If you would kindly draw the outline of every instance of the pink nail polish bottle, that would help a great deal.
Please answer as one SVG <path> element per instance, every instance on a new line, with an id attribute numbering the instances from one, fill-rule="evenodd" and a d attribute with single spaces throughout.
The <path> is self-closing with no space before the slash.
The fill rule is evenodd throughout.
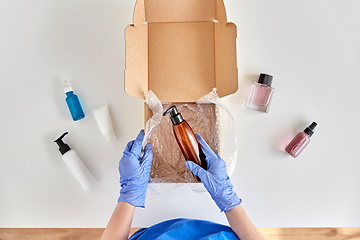
<path id="1" fill-rule="evenodd" d="M 273 77 L 272 76 L 267 74 L 261 73 L 259 77 L 259 78 L 258 82 L 255 82 L 252 89 L 250 97 L 247 103 L 247 108 L 267 113 L 268 112 L 272 97 L 274 89 L 274 88 L 271 87 Z"/>
<path id="2" fill-rule="evenodd" d="M 318 123 L 314 122 L 306 128 L 303 132 L 299 132 L 292 140 L 287 146 L 285 149 L 285 151 L 293 157 L 296 158 L 304 149 L 309 143 L 310 141 L 310 137 L 312 136 L 317 125 L 317 124 Z"/>

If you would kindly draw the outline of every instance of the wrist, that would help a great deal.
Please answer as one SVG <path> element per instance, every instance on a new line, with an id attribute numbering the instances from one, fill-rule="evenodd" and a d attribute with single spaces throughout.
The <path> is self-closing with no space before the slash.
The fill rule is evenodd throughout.
<path id="1" fill-rule="evenodd" d="M 119 201 L 117 205 L 117 207 L 119 207 L 125 210 L 130 212 L 133 211 L 135 211 L 133 210 L 137 207 L 127 202 Z"/>
<path id="2" fill-rule="evenodd" d="M 223 194 L 216 199 L 215 200 L 214 198 L 215 202 L 221 211 L 224 212 L 228 211 L 233 208 L 241 204 L 242 201 L 233 190 L 228 190 L 230 191 L 224 191 Z"/>
<path id="3" fill-rule="evenodd" d="M 120 191 L 120 195 L 118 199 L 118 202 L 125 202 L 135 207 L 140 207 L 145 208 L 145 202 L 146 192 L 144 193 L 135 192 L 129 191 L 130 192 L 124 191 Z"/>
<path id="4" fill-rule="evenodd" d="M 133 182 L 129 182 L 126 184 L 121 184 L 122 186 L 120 192 L 120 197 L 118 198 L 118 202 L 126 202 L 136 207 L 140 207 L 145 208 L 145 201 L 147 189 L 147 184 L 146 184 L 142 186 L 135 186 Z"/>

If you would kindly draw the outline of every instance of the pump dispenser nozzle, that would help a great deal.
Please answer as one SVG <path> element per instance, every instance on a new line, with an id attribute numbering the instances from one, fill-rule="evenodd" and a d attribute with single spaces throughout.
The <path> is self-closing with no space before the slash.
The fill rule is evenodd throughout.
<path id="1" fill-rule="evenodd" d="M 59 150 L 61 153 L 63 155 L 70 150 L 71 150 L 71 149 L 68 144 L 65 144 L 62 139 L 65 138 L 63 137 L 69 133 L 67 132 L 66 132 L 63 134 L 56 140 L 54 142 L 58 144 L 59 148 Z"/>
<path id="2" fill-rule="evenodd" d="M 312 124 L 307 127 L 304 131 L 305 133 L 309 135 L 310 138 L 313 134 L 317 125 L 317 124 L 316 122 L 312 122 Z"/>
<path id="3" fill-rule="evenodd" d="M 170 114 L 170 118 L 173 124 L 173 125 L 177 125 L 183 122 L 184 120 L 181 115 L 178 111 L 175 105 L 172 106 L 163 113 L 163 117 L 164 116 L 168 114 Z"/>

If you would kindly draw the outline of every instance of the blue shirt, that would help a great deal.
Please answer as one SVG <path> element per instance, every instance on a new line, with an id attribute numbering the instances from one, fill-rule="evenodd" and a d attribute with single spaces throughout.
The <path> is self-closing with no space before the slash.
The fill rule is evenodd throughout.
<path id="1" fill-rule="evenodd" d="M 171 239 L 198 240 L 203 240 L 207 239 L 216 240 L 224 239 L 231 240 L 238 240 L 238 238 L 229 226 L 227 226 L 208 221 L 188 219 L 174 219 L 165 221 L 152 226 L 148 228 L 144 228 L 140 229 L 131 236 L 129 240 L 167 240 Z"/>

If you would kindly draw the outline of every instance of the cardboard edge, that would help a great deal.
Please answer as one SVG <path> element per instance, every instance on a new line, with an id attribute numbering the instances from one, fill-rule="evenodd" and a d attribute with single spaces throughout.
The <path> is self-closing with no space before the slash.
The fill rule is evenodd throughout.
<path id="1" fill-rule="evenodd" d="M 227 17 L 225 5 L 223 0 L 216 0 L 216 20 L 221 23 L 224 23 L 224 25 L 227 21 Z"/>
<path id="2" fill-rule="evenodd" d="M 148 106 L 146 102 L 144 102 L 144 129 L 146 129 L 146 124 L 149 119 L 153 116 L 153 113 Z"/>
<path id="3" fill-rule="evenodd" d="M 216 86 L 219 97 L 223 97 L 234 93 L 238 91 L 238 78 L 237 55 L 237 45 L 236 47 L 237 28 L 235 24 L 230 22 L 225 24 L 219 23 L 215 23 L 215 62 Z"/>
<path id="4" fill-rule="evenodd" d="M 145 9 L 145 0 L 137 0 L 135 5 L 133 17 L 133 22 L 135 26 L 138 26 L 146 22 Z"/>
<path id="5" fill-rule="evenodd" d="M 148 27 L 145 23 L 138 27 L 130 23 L 125 29 L 125 39 L 126 43 L 125 50 L 125 69 L 124 86 L 125 92 L 129 95 L 134 96 L 141 99 L 145 99 L 145 94 L 148 90 L 148 43 L 147 38 L 142 36 L 148 36 Z"/>

